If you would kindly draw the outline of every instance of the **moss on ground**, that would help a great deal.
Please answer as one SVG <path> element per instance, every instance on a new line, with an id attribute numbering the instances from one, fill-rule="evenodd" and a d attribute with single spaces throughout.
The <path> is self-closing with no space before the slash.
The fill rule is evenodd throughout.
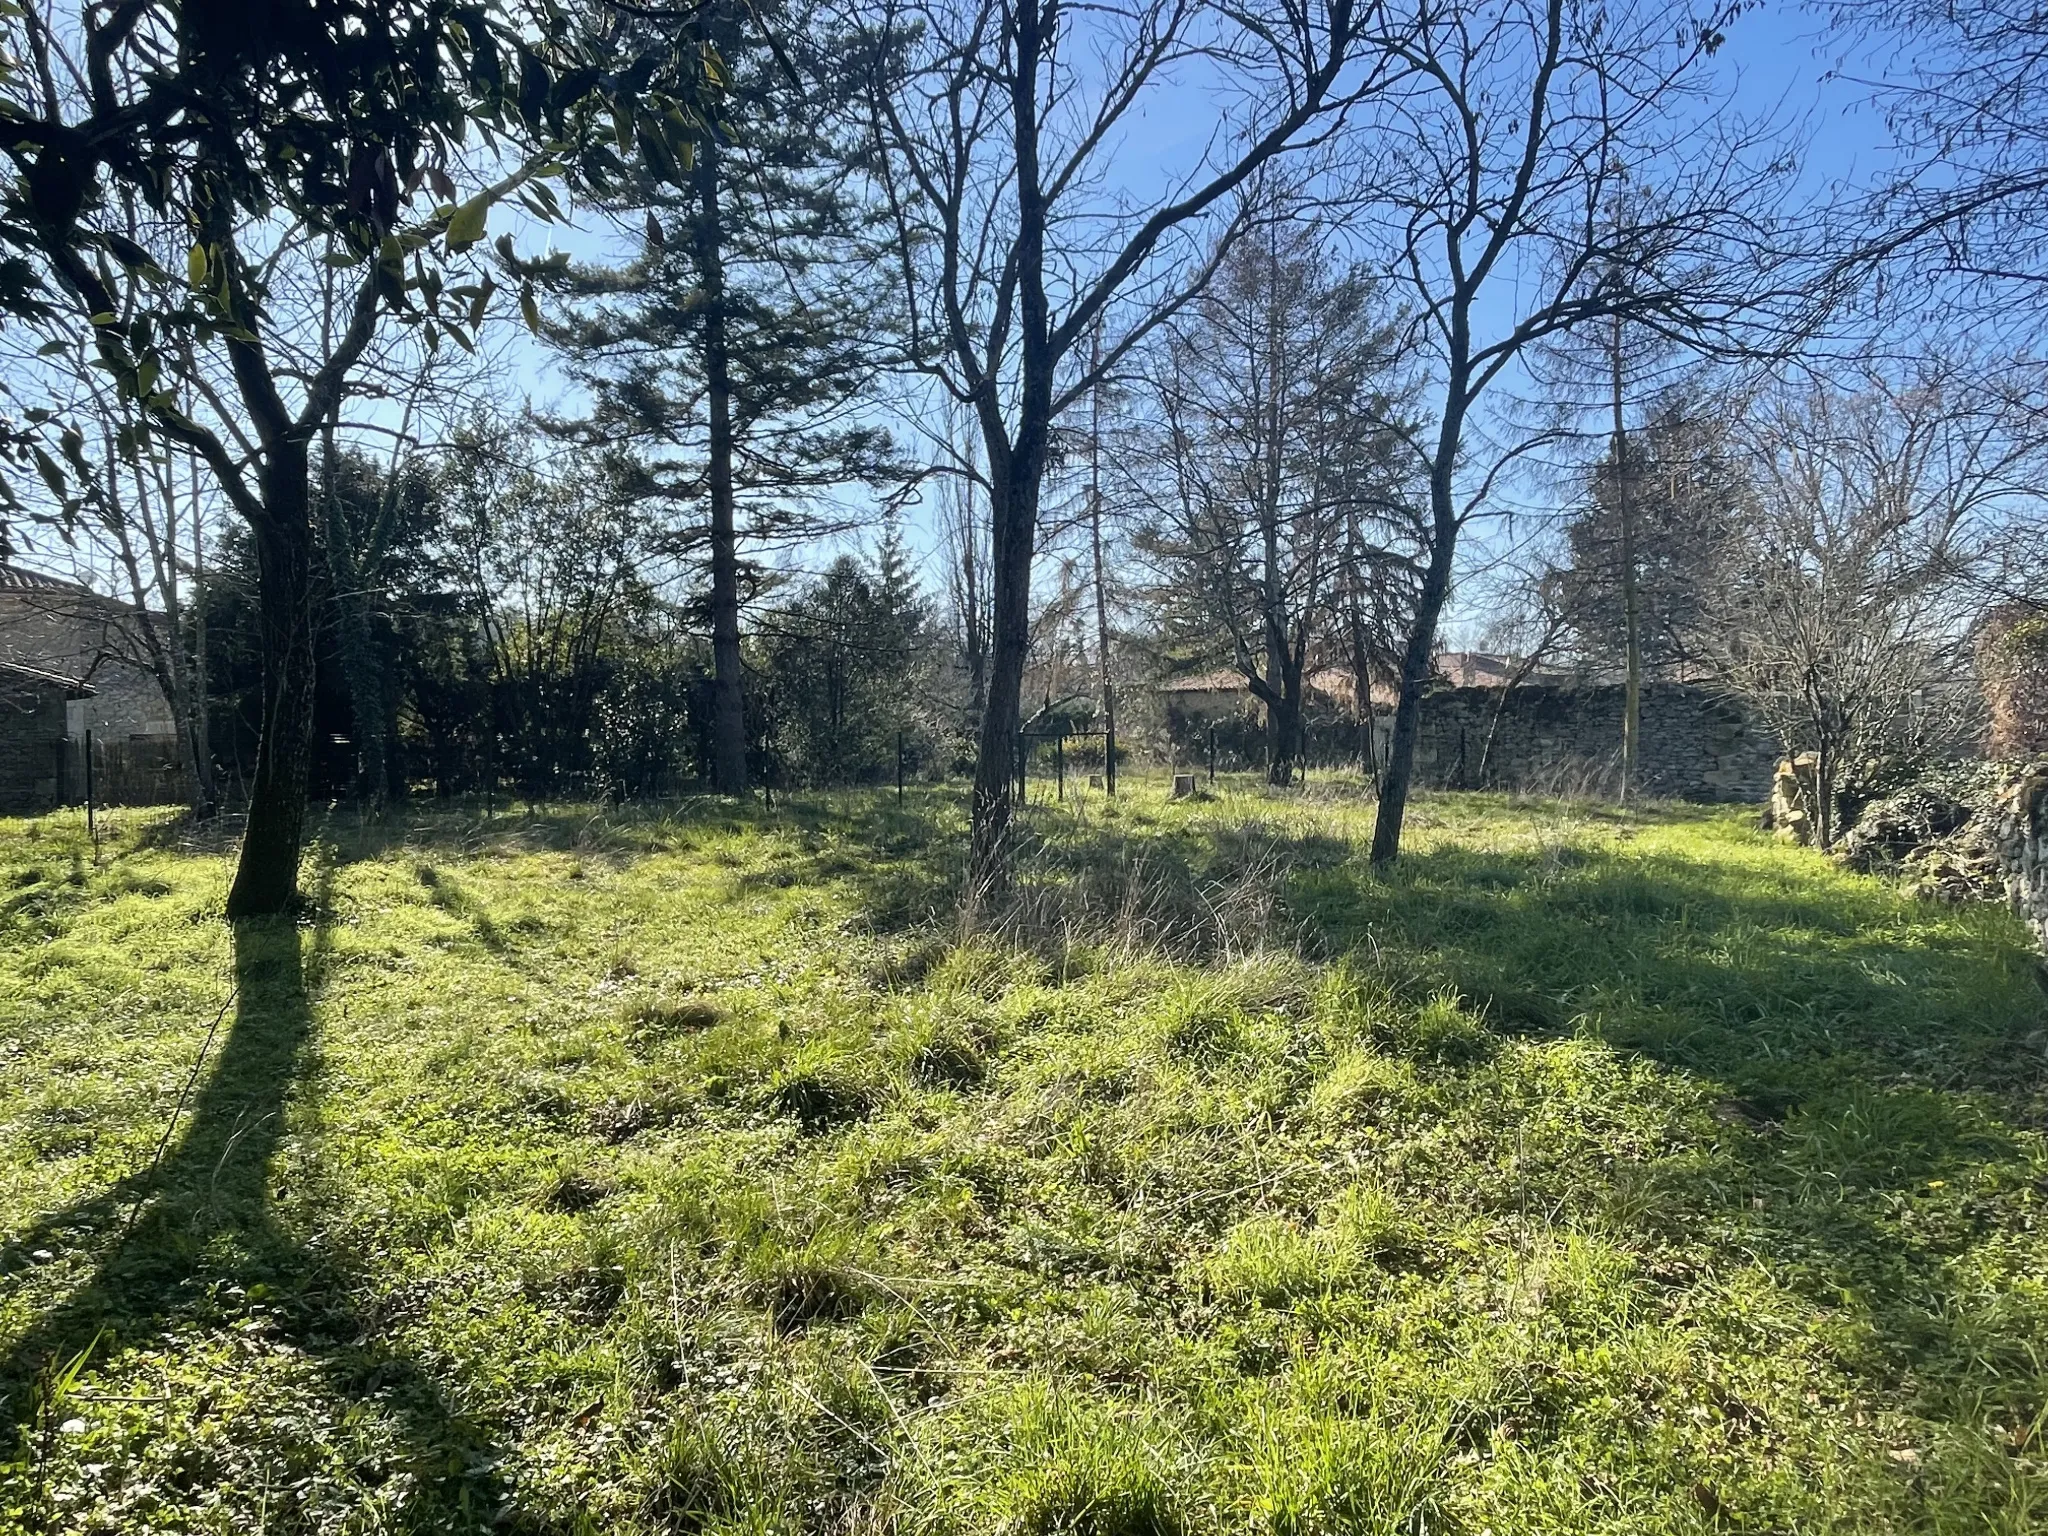
<path id="1" fill-rule="evenodd" d="M 1413 812 L 1411 856 L 1384 880 L 1365 867 L 1370 806 L 1337 785 L 1282 798 L 1245 786 L 1181 805 L 1138 783 L 1118 806 L 1043 807 L 1015 910 L 969 943 L 946 916 L 964 829 L 948 794 L 817 796 L 747 813 L 715 804 L 495 818 L 426 811 L 371 831 L 334 817 L 310 861 L 300 922 L 224 926 L 225 849 L 155 815 L 125 813 L 98 861 L 73 815 L 0 826 L 0 1525 L 62 1531 L 991 1532 L 2039 1532 L 2048 1516 L 2048 1006 L 2018 927 L 2000 911 L 1930 906 L 1755 835 L 1737 813 L 1431 797 Z"/>

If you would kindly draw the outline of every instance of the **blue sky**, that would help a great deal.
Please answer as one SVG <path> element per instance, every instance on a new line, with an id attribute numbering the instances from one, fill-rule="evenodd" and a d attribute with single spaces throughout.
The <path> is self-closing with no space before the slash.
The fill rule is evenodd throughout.
<path id="1" fill-rule="evenodd" d="M 1885 125 L 1865 86 L 1832 72 L 1840 62 L 1823 43 L 1821 19 L 1799 5 L 1768 3 L 1736 20 L 1715 65 L 1743 111 L 1802 126 L 1807 145 L 1802 172 L 1811 191 L 1870 180 L 1885 168 Z M 1144 201 L 1196 160 L 1218 120 L 1219 104 L 1212 86 L 1186 79 L 1153 94 L 1130 121 L 1110 169 L 1112 189 Z M 494 345 L 502 350 L 501 390 L 515 403 L 523 397 L 542 407 L 569 408 L 575 404 L 559 361 L 524 335 L 514 319 L 500 318 Z M 587 258 L 628 255 L 638 235 L 621 238 L 601 220 L 584 213 L 570 227 L 546 228 L 526 220 L 512 225 L 521 247 L 531 252 L 554 244 Z M 1469 639 L 1486 617 L 1482 583 L 1475 583 L 1452 617 L 1451 637 Z M 911 511 L 912 546 L 928 553 L 933 544 L 921 508 Z M 1500 547 L 1498 537 L 1482 537 L 1473 544 L 1471 569 Z M 829 551 L 814 549 L 786 553 L 793 564 L 814 569 Z M 1522 487 L 1519 499 L 1542 510 L 1543 487 Z M 899 410 L 921 410 L 914 393 Z M 1850 74 L 1877 73 L 1868 60 Z"/>

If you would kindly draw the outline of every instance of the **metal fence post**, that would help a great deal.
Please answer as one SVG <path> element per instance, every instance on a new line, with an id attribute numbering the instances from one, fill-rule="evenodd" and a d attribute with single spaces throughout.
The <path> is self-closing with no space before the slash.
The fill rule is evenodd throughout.
<path id="1" fill-rule="evenodd" d="M 89 727 L 85 733 L 84 745 L 85 759 L 85 795 L 89 837 L 93 845 L 95 864 L 98 859 L 98 847 L 95 805 L 94 742 L 93 732 Z"/>
<path id="2" fill-rule="evenodd" d="M 1113 798 L 1116 792 L 1117 780 L 1117 750 L 1113 685 L 1104 683 L 1105 705 L 1105 785 L 1108 795 Z"/>
<path id="3" fill-rule="evenodd" d="M 1207 769 L 1209 782 L 1213 785 L 1216 775 L 1216 728 L 1212 722 L 1207 728 Z"/>

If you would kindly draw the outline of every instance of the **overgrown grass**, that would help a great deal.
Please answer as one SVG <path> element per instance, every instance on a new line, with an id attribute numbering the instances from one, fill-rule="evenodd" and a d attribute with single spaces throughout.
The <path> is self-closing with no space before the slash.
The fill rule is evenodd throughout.
<path id="1" fill-rule="evenodd" d="M 421 815 L 377 833 L 335 820 L 315 854 L 302 923 L 223 925 L 224 851 L 131 812 L 97 864 L 72 816 L 0 826 L 0 1392 L 0 1521 L 31 1530 L 1019 1533 L 2036 1532 L 2048 1526 L 2048 1006 L 2018 927 L 1998 911 L 1928 906 L 1755 835 L 1736 813 L 1429 798 L 1413 815 L 1413 854 L 1385 880 L 1363 863 L 1370 807 L 1336 787 L 1283 799 L 1247 787 L 1183 805 L 1140 783 L 1118 804 L 1034 810 L 1030 872 L 1014 909 L 970 942 L 946 918 L 964 828 L 951 797 L 827 796 L 749 813 L 698 803 L 660 814 Z"/>

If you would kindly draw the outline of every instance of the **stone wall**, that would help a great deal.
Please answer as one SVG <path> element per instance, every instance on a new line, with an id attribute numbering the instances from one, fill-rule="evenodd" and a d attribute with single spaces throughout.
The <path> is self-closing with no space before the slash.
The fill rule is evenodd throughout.
<path id="1" fill-rule="evenodd" d="M 1417 782 L 1423 787 L 1505 789 L 1536 793 L 1612 795 L 1619 777 L 1624 689 L 1619 685 L 1530 685 L 1508 692 L 1490 753 L 1485 745 L 1502 692 L 1488 687 L 1442 687 L 1428 694 L 1423 707 L 1416 761 Z M 1774 738 L 1731 703 L 1701 685 L 1652 682 L 1643 689 L 1640 788 L 1645 795 L 1708 802 L 1764 802 L 1782 749 Z M 1265 759 L 1263 713 L 1248 700 L 1230 712 L 1191 711 L 1170 700 L 1166 713 L 1168 754 L 1177 766 L 1205 767 L 1212 732 L 1221 771 L 1258 767 Z M 1360 768 L 1364 747 L 1362 727 L 1347 711 L 1313 708 L 1304 722 L 1307 765 L 1317 770 Z M 1383 763 L 1391 745 L 1391 713 L 1383 710 L 1375 717 L 1374 754 Z"/>
<path id="2" fill-rule="evenodd" d="M 1541 793 L 1613 793 L 1619 775 L 1624 693 L 1621 685 L 1531 685 L 1511 690 L 1503 707 L 1499 689 L 1446 687 L 1430 695 L 1424 705 L 1417 755 L 1417 779 L 1431 787 L 1499 788 Z M 1648 796 L 1715 802 L 1763 801 L 1782 750 L 1774 738 L 1733 704 L 1697 684 L 1651 682 L 1643 685 L 1638 789 Z M 1501 713 L 1490 751 L 1486 745 L 1497 705 Z"/>
<path id="3" fill-rule="evenodd" d="M 0 812 L 17 813 L 45 811 L 57 803 L 59 788 L 59 752 L 63 745 L 66 715 L 66 691 L 60 683 L 39 681 L 0 671 Z"/>
<path id="4" fill-rule="evenodd" d="M 2004 874 L 2007 897 L 2044 949 L 2048 949 L 2048 759 L 2018 770 L 1998 791 L 1991 816 L 1991 840 L 1996 848 Z"/>

